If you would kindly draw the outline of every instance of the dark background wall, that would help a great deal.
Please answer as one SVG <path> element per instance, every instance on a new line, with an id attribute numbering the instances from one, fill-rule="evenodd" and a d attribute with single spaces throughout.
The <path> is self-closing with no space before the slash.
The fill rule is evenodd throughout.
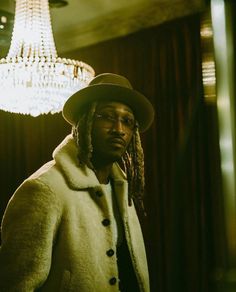
<path id="1" fill-rule="evenodd" d="M 156 110 L 155 123 L 142 138 L 146 161 L 146 195 L 145 202 L 147 217 L 140 216 L 146 242 L 151 280 L 152 292 L 183 292 L 216 291 L 215 286 L 217 279 L 217 266 L 221 266 L 225 255 L 220 253 L 224 240 L 217 235 L 222 229 L 222 212 L 216 104 L 205 104 L 202 91 L 200 27 L 200 15 L 194 15 L 127 36 L 68 53 L 65 57 L 80 59 L 92 65 L 97 73 L 112 72 L 127 76 L 136 89 L 144 93 L 153 104 Z M 19 184 L 29 175 L 44 163 L 51 159 L 51 152 L 71 129 L 62 118 L 60 114 L 43 116 L 35 118 L 7 113 L 0 111 L 0 167 L 1 172 L 0 213 L 1 217 L 10 197 Z"/>

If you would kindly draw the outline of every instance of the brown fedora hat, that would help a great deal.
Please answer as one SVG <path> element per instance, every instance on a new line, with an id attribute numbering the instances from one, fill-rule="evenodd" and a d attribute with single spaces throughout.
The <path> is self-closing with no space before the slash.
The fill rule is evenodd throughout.
<path id="1" fill-rule="evenodd" d="M 134 114 L 135 118 L 138 122 L 140 131 L 143 132 L 149 128 L 153 121 L 154 117 L 154 110 L 152 105 L 146 97 L 137 91 L 133 89 L 129 81 L 123 76 L 111 73 L 105 73 L 98 75 L 90 82 L 88 86 L 78 91 L 69 98 L 64 105 L 62 113 L 64 118 L 68 122 L 72 125 L 76 125 L 81 115 L 90 103 L 97 101 L 117 101 L 125 104 L 129 106 L 132 110 Z"/>

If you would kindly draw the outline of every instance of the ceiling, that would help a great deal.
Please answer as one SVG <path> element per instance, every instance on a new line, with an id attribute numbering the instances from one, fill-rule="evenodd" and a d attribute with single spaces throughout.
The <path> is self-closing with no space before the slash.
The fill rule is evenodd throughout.
<path id="1" fill-rule="evenodd" d="M 206 0 L 117 0 L 67 0 L 68 5 L 60 8 L 51 8 L 51 15 L 54 37 L 58 53 L 66 52 L 97 43 L 106 40 L 126 35 L 130 33 L 168 21 L 191 14 L 204 10 Z M 9 29 L 7 37 L 0 30 L 0 53 L 6 51 L 10 42 L 11 31 Z M 15 6 L 15 0 L 0 0 L 0 9 L 14 14 Z"/>

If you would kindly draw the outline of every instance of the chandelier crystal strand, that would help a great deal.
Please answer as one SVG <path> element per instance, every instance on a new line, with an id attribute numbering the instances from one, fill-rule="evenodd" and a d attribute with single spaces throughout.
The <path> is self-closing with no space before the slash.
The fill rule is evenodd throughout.
<path id="1" fill-rule="evenodd" d="M 80 89 L 87 85 L 94 76 L 94 70 L 88 65 L 80 61 L 63 58 L 58 57 L 53 37 L 48 0 L 16 0 L 16 9 L 14 25 L 10 48 L 7 57 L 0 60 L 0 109 L 14 113 L 29 114 L 33 116 L 37 116 L 41 114 L 54 113 L 60 112 L 67 98 Z"/>

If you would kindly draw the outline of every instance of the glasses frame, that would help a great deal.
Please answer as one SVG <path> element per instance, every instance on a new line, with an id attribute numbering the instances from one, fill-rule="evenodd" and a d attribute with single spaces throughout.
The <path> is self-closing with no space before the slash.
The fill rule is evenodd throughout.
<path id="1" fill-rule="evenodd" d="M 101 122 L 106 123 L 107 123 L 107 128 L 113 127 L 117 122 L 121 122 L 121 123 L 125 129 L 127 129 L 131 131 L 134 131 L 137 126 L 138 128 L 138 124 L 136 120 L 134 119 L 133 118 L 132 125 L 129 125 L 127 122 L 127 117 L 122 117 L 115 115 L 114 115 L 110 113 L 95 113 L 94 116 L 97 119 Z"/>

